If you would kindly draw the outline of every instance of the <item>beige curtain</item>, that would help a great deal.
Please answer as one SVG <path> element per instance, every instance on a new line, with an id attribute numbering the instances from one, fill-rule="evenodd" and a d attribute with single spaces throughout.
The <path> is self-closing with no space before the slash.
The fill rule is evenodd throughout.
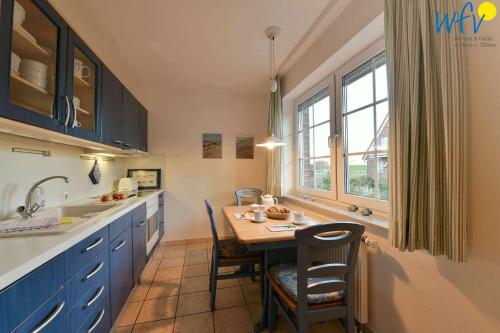
<path id="1" fill-rule="evenodd" d="M 454 261 L 465 261 L 467 254 L 466 226 L 467 222 L 467 117 L 468 106 L 466 84 L 464 50 L 453 43 L 455 37 L 459 35 L 456 23 L 451 33 L 444 31 L 436 32 L 434 20 L 436 11 L 452 13 L 462 7 L 457 0 L 386 0 L 385 17 L 386 51 L 389 87 L 390 131 L 390 225 L 389 236 L 391 244 L 401 250 L 427 249 L 432 255 L 445 255 Z"/>
<path id="2" fill-rule="evenodd" d="M 277 147 L 268 151 L 267 166 L 267 183 L 266 192 L 275 196 L 280 197 L 282 194 L 281 178 L 282 178 L 282 147 Z M 283 138 L 282 119 L 282 102 L 280 80 L 278 76 L 276 76 L 277 84 L 277 88 L 276 92 L 270 94 L 269 107 L 268 130 L 268 135 L 274 134 L 277 138 L 281 139 Z"/>

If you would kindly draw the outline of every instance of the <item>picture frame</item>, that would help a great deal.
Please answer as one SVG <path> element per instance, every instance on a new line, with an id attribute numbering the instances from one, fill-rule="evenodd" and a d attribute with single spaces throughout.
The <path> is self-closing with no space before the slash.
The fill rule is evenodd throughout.
<path id="1" fill-rule="evenodd" d="M 132 178 L 138 181 L 138 190 L 152 190 L 161 188 L 161 169 L 128 169 L 127 174 L 128 178 Z"/>

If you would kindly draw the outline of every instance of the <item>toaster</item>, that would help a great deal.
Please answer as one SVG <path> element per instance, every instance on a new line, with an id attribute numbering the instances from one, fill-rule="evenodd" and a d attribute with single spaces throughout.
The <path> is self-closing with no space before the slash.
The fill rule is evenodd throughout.
<path id="1" fill-rule="evenodd" d="M 138 181 L 132 178 L 121 178 L 119 182 L 118 188 L 118 192 L 122 193 L 125 192 L 137 192 L 138 190 Z"/>

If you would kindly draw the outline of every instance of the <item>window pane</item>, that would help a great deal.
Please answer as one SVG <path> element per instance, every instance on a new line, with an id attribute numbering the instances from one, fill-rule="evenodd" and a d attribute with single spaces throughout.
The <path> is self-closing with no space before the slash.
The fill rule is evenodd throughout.
<path id="1" fill-rule="evenodd" d="M 384 65 L 376 69 L 375 73 L 376 87 L 376 100 L 380 100 L 386 98 L 387 98 L 387 80 L 386 65 Z"/>
<path id="2" fill-rule="evenodd" d="M 320 101 L 315 104 L 314 105 L 314 125 L 319 124 L 329 120 L 330 118 L 330 108 L 329 97 L 326 97 Z"/>
<path id="3" fill-rule="evenodd" d="M 384 102 L 376 105 L 376 115 L 377 131 L 376 135 L 377 147 L 378 150 L 387 150 L 388 142 L 388 134 L 389 136 L 388 129 L 389 131 L 388 122 L 388 102 Z"/>
<path id="4" fill-rule="evenodd" d="M 377 199 L 388 201 L 389 197 L 389 192 L 388 194 L 389 189 L 388 174 L 388 162 L 387 153 L 381 153 L 377 155 Z"/>
<path id="5" fill-rule="evenodd" d="M 331 190 L 331 172 L 330 159 L 318 159 L 314 161 L 315 188 L 325 190 Z"/>
<path id="6" fill-rule="evenodd" d="M 374 115 L 373 106 L 346 116 L 345 129 L 347 135 L 346 150 L 348 153 L 363 152 L 374 149 L 373 145 L 374 135 Z"/>
<path id="7" fill-rule="evenodd" d="M 306 129 L 299 134 L 299 158 L 303 159 L 307 159 L 311 157 L 313 157 L 313 129 Z"/>
<path id="8" fill-rule="evenodd" d="M 376 163 L 375 155 L 357 155 L 353 156 L 348 156 L 346 165 L 347 173 L 347 189 L 346 193 L 373 198 L 375 197 Z"/>
<path id="9" fill-rule="evenodd" d="M 330 156 L 330 149 L 328 146 L 328 138 L 330 135 L 330 124 L 329 122 L 319 126 L 314 127 L 314 156 L 317 157 Z"/>
<path id="10" fill-rule="evenodd" d="M 373 73 L 370 73 L 353 82 L 348 84 L 345 88 L 346 107 L 342 109 L 347 112 L 354 110 L 367 105 L 373 103 Z"/>
<path id="11" fill-rule="evenodd" d="M 306 128 L 308 128 L 312 126 L 312 111 L 313 107 L 311 106 L 308 107 L 304 109 L 299 112 L 299 129 L 300 131 Z"/>
<path id="12" fill-rule="evenodd" d="M 300 160 L 299 167 L 299 176 L 300 186 L 309 188 L 313 188 L 314 186 L 314 165 L 313 165 L 311 160 L 307 159 L 303 160 Z"/>

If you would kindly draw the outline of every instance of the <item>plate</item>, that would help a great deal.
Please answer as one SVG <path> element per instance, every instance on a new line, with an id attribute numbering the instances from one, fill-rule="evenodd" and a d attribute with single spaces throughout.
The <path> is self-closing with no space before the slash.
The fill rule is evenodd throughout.
<path id="1" fill-rule="evenodd" d="M 267 220 L 265 217 L 263 220 L 259 221 L 254 219 L 256 218 L 251 218 L 250 221 L 254 223 L 263 223 L 267 221 Z"/>
<path id="2" fill-rule="evenodd" d="M 298 222 L 300 221 L 291 220 L 293 221 L 289 221 L 295 225 L 302 226 L 302 225 L 306 225 L 309 223 L 305 220 Z"/>

